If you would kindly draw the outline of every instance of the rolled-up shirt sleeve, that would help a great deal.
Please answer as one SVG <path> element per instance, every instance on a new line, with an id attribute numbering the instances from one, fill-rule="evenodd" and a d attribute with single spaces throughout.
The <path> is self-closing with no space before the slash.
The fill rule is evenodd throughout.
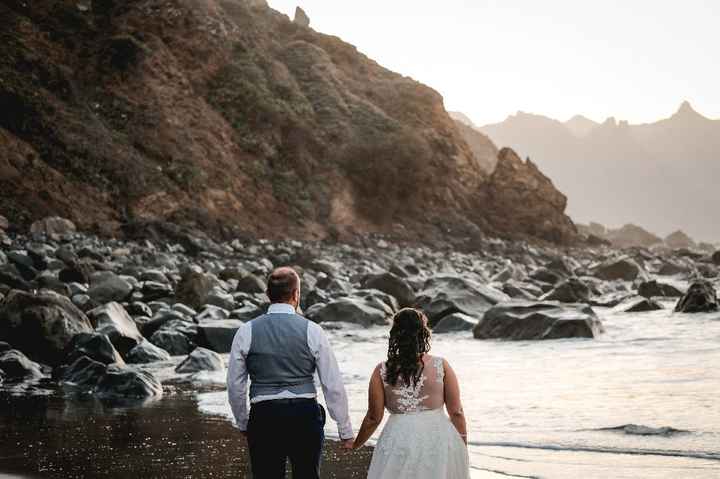
<path id="1" fill-rule="evenodd" d="M 342 377 L 336 358 L 325 333 L 319 325 L 311 322 L 308 332 L 308 343 L 316 359 L 318 375 L 321 383 L 328 411 L 331 417 L 337 424 L 340 438 L 344 440 L 353 438 L 353 431 L 350 418 L 348 400 Z"/>
<path id="2" fill-rule="evenodd" d="M 227 380 L 227 387 L 230 406 L 235 419 L 235 426 L 242 431 L 247 431 L 248 415 L 248 374 L 246 366 L 246 359 L 249 349 L 251 341 L 251 324 L 247 323 L 239 328 L 234 338 L 228 365 Z"/>

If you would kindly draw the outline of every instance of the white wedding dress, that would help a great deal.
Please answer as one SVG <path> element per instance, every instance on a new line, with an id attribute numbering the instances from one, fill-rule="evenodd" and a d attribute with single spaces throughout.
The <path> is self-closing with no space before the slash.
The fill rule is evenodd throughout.
<path id="1" fill-rule="evenodd" d="M 430 357 L 425 359 L 425 367 L 416 387 L 401 385 L 401 379 L 395 387 L 387 385 L 384 362 L 381 366 L 381 374 L 385 388 L 385 406 L 391 414 L 375 448 L 368 474 L 369 479 L 469 479 L 469 460 L 466 445 L 444 411 L 444 370 L 442 357 Z"/>

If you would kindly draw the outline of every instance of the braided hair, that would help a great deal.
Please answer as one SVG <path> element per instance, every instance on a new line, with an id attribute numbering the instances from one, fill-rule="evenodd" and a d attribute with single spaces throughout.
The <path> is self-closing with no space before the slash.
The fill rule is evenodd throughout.
<path id="1" fill-rule="evenodd" d="M 427 325 L 427 318 L 421 311 L 410 308 L 404 308 L 395 314 L 390 334 L 388 350 L 388 358 L 386 364 L 386 382 L 395 387 L 400 379 L 406 385 L 416 386 L 422 374 L 424 367 L 421 357 L 430 350 L 431 333 Z"/>

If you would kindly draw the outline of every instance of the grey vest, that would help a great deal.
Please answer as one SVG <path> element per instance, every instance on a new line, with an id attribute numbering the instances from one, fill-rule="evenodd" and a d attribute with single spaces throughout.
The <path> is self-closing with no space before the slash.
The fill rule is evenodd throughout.
<path id="1" fill-rule="evenodd" d="M 246 365 L 251 380 L 250 399 L 259 396 L 274 395 L 286 390 L 296 394 L 316 394 L 313 374 L 316 369 L 316 360 L 307 343 L 308 320 L 298 314 L 282 314 L 274 313 L 261 316 L 252 321 L 251 344 L 246 359 Z"/>

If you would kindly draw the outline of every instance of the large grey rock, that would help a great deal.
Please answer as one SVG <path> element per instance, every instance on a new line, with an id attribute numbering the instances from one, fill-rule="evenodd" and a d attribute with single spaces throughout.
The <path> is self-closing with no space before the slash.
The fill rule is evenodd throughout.
<path id="1" fill-rule="evenodd" d="M 472 280 L 452 275 L 433 277 L 425 282 L 424 289 L 418 294 L 415 306 L 423 310 L 428 317 L 431 326 L 433 326 L 446 316 L 458 312 L 474 317 L 481 317 L 486 311 L 499 302 L 507 301 L 511 298 L 501 291 L 480 284 Z"/>
<path id="2" fill-rule="evenodd" d="M 191 270 L 187 270 L 182 277 L 180 282 L 177 287 L 175 296 L 177 301 L 194 309 L 198 309 L 207 302 L 207 298 L 213 288 L 217 283 L 216 279 L 210 275 Z"/>
<path id="3" fill-rule="evenodd" d="M 93 360 L 107 365 L 115 363 L 123 365 L 124 361 L 119 353 L 113 345 L 107 335 L 96 332 L 94 333 L 80 333 L 74 337 L 68 348 L 69 352 L 64 362 L 71 365 L 78 357 L 86 356 Z"/>
<path id="4" fill-rule="evenodd" d="M 474 337 L 478 339 L 537 340 L 569 338 L 593 338 L 600 334 L 603 330 L 602 324 L 590 306 L 586 305 L 555 302 L 536 302 L 516 301 L 496 305 L 485 313 L 473 330 Z"/>
<path id="5" fill-rule="evenodd" d="M 687 292 L 680 298 L 675 307 L 675 312 L 691 313 L 710 312 L 718 310 L 718 305 L 717 294 L 715 289 L 709 281 L 695 281 L 689 288 Z"/>
<path id="6" fill-rule="evenodd" d="M 581 303 L 588 302 L 591 294 L 590 289 L 587 285 L 577 278 L 570 278 L 563 281 L 559 284 L 551 291 L 540 297 L 540 301 L 558 301 L 566 303 Z"/>
<path id="7" fill-rule="evenodd" d="M 656 280 L 652 280 L 641 283 L 638 288 L 638 295 L 648 298 L 655 297 L 680 297 L 684 294 L 679 289 L 669 284 L 661 283 Z"/>
<path id="8" fill-rule="evenodd" d="M 617 280 L 632 281 L 642 275 L 643 271 L 636 261 L 628 257 L 609 260 L 597 266 L 593 270 L 593 275 L 598 278 L 606 280 Z"/>
<path id="9" fill-rule="evenodd" d="M 126 280 L 112 273 L 102 275 L 103 279 L 96 284 L 92 285 L 88 292 L 89 296 L 100 304 L 105 304 L 111 302 L 123 302 L 129 297 L 133 290 L 132 285 Z"/>
<path id="10" fill-rule="evenodd" d="M 443 318 L 437 323 L 433 329 L 433 332 L 438 334 L 465 331 L 470 331 L 474 328 L 478 321 L 477 319 L 461 313 L 454 313 Z"/>
<path id="11" fill-rule="evenodd" d="M 127 355 L 127 362 L 131 364 L 144 364 L 169 360 L 171 357 L 169 353 L 163 349 L 158 347 L 150 342 L 151 341 L 144 340 L 130 351 Z"/>
<path id="12" fill-rule="evenodd" d="M 663 306 L 655 301 L 641 296 L 637 296 L 626 299 L 615 307 L 615 311 L 628 313 L 635 312 L 645 312 L 659 310 L 663 309 Z"/>
<path id="13" fill-rule="evenodd" d="M 17 350 L 9 350 L 4 352 L 0 353 L 0 369 L 4 374 L 4 381 L 21 381 L 35 379 L 39 378 L 43 376 L 41 366 L 28 358 L 21 352 Z"/>
<path id="14" fill-rule="evenodd" d="M 91 333 L 93 329 L 86 315 L 81 311 L 66 297 L 50 292 L 45 292 L 35 295 L 15 290 L 10 292 L 0 307 L 0 340 L 6 341 L 36 361 L 53 366 L 60 364 L 65 356 L 67 348 L 74 336 L 81 333 Z"/>
<path id="15" fill-rule="evenodd" d="M 216 352 L 203 348 L 198 347 L 189 354 L 187 358 L 176 367 L 175 372 L 183 374 L 194 373 L 202 371 L 224 371 L 224 363 L 221 357 Z"/>
<path id="16" fill-rule="evenodd" d="M 86 356 L 79 356 L 68 366 L 62 368 L 59 374 L 61 382 L 73 386 L 75 386 L 89 392 L 93 391 L 104 375 L 107 369 L 107 365 L 92 359 Z"/>
<path id="17" fill-rule="evenodd" d="M 126 368 L 117 368 L 110 366 L 98 383 L 95 389 L 95 393 L 98 397 L 106 399 L 143 399 L 162 396 L 163 391 L 160 383 L 150 372 Z"/>
<path id="18" fill-rule="evenodd" d="M 213 320 L 211 321 L 201 322 L 198 327 L 198 331 L 197 342 L 198 346 L 223 354 L 229 353 L 231 349 L 234 337 L 237 331 L 244 323 L 239 320 Z"/>
<path id="19" fill-rule="evenodd" d="M 156 346 L 166 351 L 173 356 L 185 355 L 189 353 L 195 346 L 189 337 L 181 332 L 166 329 L 162 329 L 155 332 L 149 339 L 150 342 Z"/>
<path id="20" fill-rule="evenodd" d="M 31 225 L 30 230 L 31 234 L 38 236 L 45 236 L 50 239 L 56 240 L 60 239 L 64 236 L 70 235 L 78 231 L 75 225 L 72 221 L 59 217 L 48 217 L 35 222 Z"/>
<path id="21" fill-rule="evenodd" d="M 361 283 L 362 287 L 368 289 L 376 289 L 394 297 L 397 301 L 400 308 L 412 306 L 415 302 L 415 293 L 409 283 L 405 280 L 391 273 L 387 272 L 382 274 L 368 275 Z"/>
<path id="22" fill-rule="evenodd" d="M 96 331 L 107 336 L 115 347 L 123 357 L 143 340 L 143 336 L 138 329 L 136 324 L 124 308 L 123 306 L 115 302 L 112 302 L 88 312 L 88 316 L 96 327 Z"/>
<path id="23" fill-rule="evenodd" d="M 372 305 L 360 298 L 343 297 L 321 306 L 317 308 L 313 307 L 306 312 L 309 319 L 318 323 L 333 322 L 338 322 L 351 323 L 367 327 L 375 325 L 386 325 L 391 316 L 385 309 L 378 309 L 377 305 Z"/>
<path id="24" fill-rule="evenodd" d="M 259 277 L 253 274 L 249 274 L 240 279 L 237 286 L 236 291 L 241 292 L 253 294 L 257 294 L 264 293 L 266 289 L 266 283 Z"/>

